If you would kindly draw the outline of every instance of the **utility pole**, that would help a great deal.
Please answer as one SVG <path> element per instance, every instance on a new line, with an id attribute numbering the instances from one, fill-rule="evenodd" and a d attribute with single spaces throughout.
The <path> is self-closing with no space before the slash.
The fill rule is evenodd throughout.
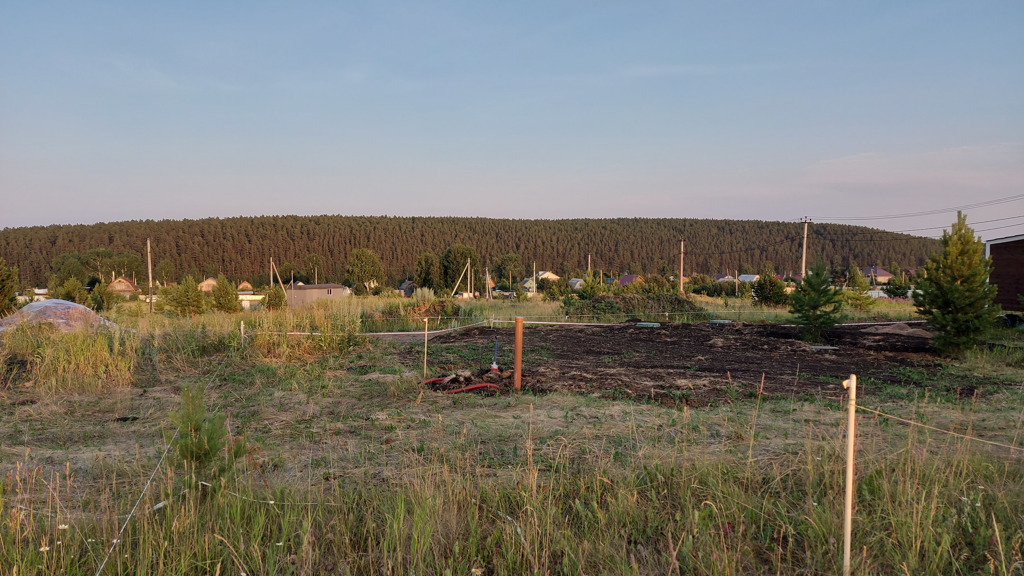
<path id="1" fill-rule="evenodd" d="M 679 274 L 679 285 L 680 291 L 685 297 L 684 280 L 684 263 L 685 247 L 684 240 L 681 240 L 680 245 L 680 251 Z"/>
<path id="2" fill-rule="evenodd" d="M 532 292 L 535 294 L 537 291 L 537 278 L 536 267 L 536 263 L 534 260 L 533 265 L 533 287 Z"/>
<path id="3" fill-rule="evenodd" d="M 149 308 L 149 312 L 152 314 L 154 310 L 153 299 L 153 290 L 152 269 L 151 246 L 151 239 L 147 237 L 147 257 L 148 279 L 149 288 L 148 292 Z"/>
<path id="4" fill-rule="evenodd" d="M 589 252 L 587 258 L 588 263 L 587 268 L 587 272 L 590 273 L 592 269 L 591 266 L 591 255 Z"/>
<path id="5" fill-rule="evenodd" d="M 802 262 L 801 269 L 801 278 L 803 279 L 806 274 L 807 241 L 808 229 L 808 225 L 810 221 L 809 217 L 804 217 L 803 221 L 804 225 L 803 236 Z"/>

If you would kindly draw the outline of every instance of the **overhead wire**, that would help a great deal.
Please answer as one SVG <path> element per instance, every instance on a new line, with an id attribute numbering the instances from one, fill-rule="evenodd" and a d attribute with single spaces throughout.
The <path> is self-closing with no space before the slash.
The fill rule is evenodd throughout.
<path id="1" fill-rule="evenodd" d="M 1024 200 L 1024 194 L 1018 194 L 1000 198 L 952 207 L 897 214 L 892 214 L 869 216 L 851 216 L 817 217 L 811 219 L 818 221 L 822 220 L 835 221 L 857 221 L 880 220 L 907 218 L 941 214 L 970 209 L 992 206 L 1022 200 Z"/>

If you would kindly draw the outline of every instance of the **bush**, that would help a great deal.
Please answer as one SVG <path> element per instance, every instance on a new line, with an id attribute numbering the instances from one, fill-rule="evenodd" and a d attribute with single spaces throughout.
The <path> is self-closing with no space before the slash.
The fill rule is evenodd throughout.
<path id="1" fill-rule="evenodd" d="M 709 316 L 704 309 L 678 293 L 663 293 L 654 295 L 642 294 L 599 294 L 589 299 L 583 299 L 573 293 L 563 298 L 562 309 L 565 315 L 581 318 L 591 317 L 600 319 L 616 316 L 629 316 L 664 320 L 666 314 L 676 316 L 675 320 L 679 320 L 678 316 L 683 315 L 685 320 L 705 319 Z"/>

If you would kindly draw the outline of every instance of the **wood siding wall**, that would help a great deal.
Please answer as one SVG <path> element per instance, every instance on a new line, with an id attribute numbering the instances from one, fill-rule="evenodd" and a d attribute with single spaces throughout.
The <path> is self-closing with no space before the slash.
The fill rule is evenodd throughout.
<path id="1" fill-rule="evenodd" d="M 995 302 L 1001 305 L 1005 310 L 1018 311 L 1024 309 L 1017 298 L 1018 294 L 1024 294 L 1024 239 L 1020 240 L 993 244 L 989 246 L 993 269 L 990 278 L 990 283 L 997 285 L 997 294 Z"/>

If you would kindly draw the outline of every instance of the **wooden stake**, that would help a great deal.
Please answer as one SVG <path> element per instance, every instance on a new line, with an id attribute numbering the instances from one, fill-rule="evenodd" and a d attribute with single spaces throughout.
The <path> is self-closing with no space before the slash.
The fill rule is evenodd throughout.
<path id="1" fill-rule="evenodd" d="M 423 368 L 423 375 L 424 379 L 427 379 L 427 359 L 428 337 L 429 317 L 424 319 L 425 324 L 424 335 L 424 345 Z"/>
<path id="2" fill-rule="evenodd" d="M 514 390 L 517 392 L 521 391 L 522 381 L 522 354 L 524 317 L 515 317 L 515 324 L 514 369 Z"/>
<path id="3" fill-rule="evenodd" d="M 849 379 L 843 382 L 843 386 L 848 389 L 848 415 L 849 421 L 848 425 L 847 448 L 846 483 L 844 509 L 844 547 L 843 576 L 849 576 L 851 572 L 852 513 L 854 493 L 854 466 L 855 444 L 856 390 L 857 378 L 855 374 L 851 374 Z"/>

